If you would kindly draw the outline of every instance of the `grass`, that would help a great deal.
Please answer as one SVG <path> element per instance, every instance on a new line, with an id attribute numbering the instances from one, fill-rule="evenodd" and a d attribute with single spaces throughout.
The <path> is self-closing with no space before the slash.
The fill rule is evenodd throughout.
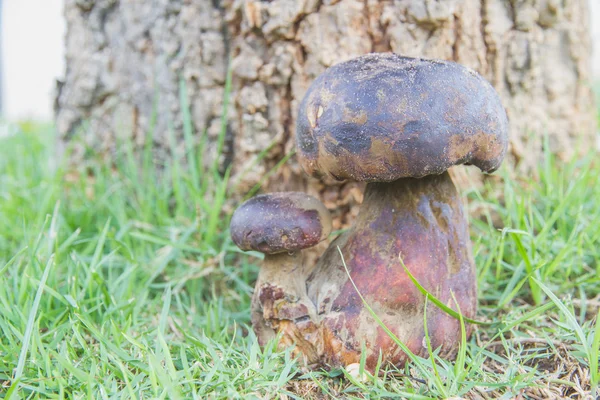
<path id="1" fill-rule="evenodd" d="M 562 165 L 548 153 L 537 180 L 514 181 L 504 169 L 495 187 L 467 193 L 475 257 L 478 268 L 480 308 L 474 335 L 463 343 L 456 362 L 442 360 L 432 347 L 429 359 L 415 357 L 403 370 L 383 369 L 375 377 L 360 369 L 357 375 L 340 370 L 305 373 L 287 352 L 277 352 L 274 343 L 261 350 L 249 327 L 250 296 L 260 260 L 253 254 L 240 254 L 228 237 L 228 217 L 233 207 L 227 171 L 218 171 L 215 165 L 205 168 L 201 155 L 205 140 L 195 146 L 191 124 L 184 124 L 185 168 L 177 157 L 157 175 L 148 144 L 139 158 L 127 143 L 121 143 L 113 165 L 91 161 L 86 170 L 67 171 L 61 165 L 53 166 L 54 135 L 52 126 L 21 124 L 17 135 L 0 139 L 0 397 L 13 398 L 362 398 L 366 397 L 441 398 L 456 396 L 471 398 L 545 398 L 597 396 L 600 331 L 598 324 L 600 305 L 600 171 L 595 153 Z"/>

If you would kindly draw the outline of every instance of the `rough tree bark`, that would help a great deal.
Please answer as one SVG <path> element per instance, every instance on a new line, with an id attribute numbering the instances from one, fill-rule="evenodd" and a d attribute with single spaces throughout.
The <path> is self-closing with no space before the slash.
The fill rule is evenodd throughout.
<path id="1" fill-rule="evenodd" d="M 287 153 L 293 150 L 297 105 L 312 80 L 328 66 L 364 53 L 391 51 L 405 55 L 455 60 L 478 71 L 498 89 L 511 120 L 511 162 L 524 170 L 536 165 L 541 154 L 543 136 L 547 131 L 553 151 L 562 156 L 571 156 L 577 144 L 593 142 L 593 109 L 589 83 L 590 40 L 586 0 L 273 0 L 269 1 L 247 0 L 67 0 L 65 10 L 67 21 L 67 70 L 64 82 L 60 82 L 56 102 L 57 124 L 63 146 L 75 136 L 84 138 L 75 148 L 75 160 L 85 157 L 85 147 L 107 154 L 114 150 L 117 136 L 132 137 L 141 147 L 156 108 L 154 142 L 157 159 L 169 157 L 168 126 L 180 137 L 182 121 L 179 95 L 180 79 L 185 82 L 196 133 L 206 129 L 211 140 L 206 162 L 215 155 L 228 59 L 232 60 L 233 88 L 228 116 L 229 128 L 221 164 L 233 164 L 233 174 L 239 176 L 269 144 L 274 144 L 263 160 L 243 175 L 240 192 L 252 186 Z M 342 209 L 360 201 L 361 193 L 353 184 L 323 185 L 305 177 L 293 159 L 267 182 L 268 190 L 303 190 L 318 195 L 328 207 Z"/>

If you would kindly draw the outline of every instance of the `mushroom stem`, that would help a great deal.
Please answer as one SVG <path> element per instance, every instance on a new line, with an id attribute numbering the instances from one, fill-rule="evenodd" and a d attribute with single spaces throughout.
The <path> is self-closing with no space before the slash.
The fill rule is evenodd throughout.
<path id="1" fill-rule="evenodd" d="M 314 332 L 316 328 L 315 323 L 317 317 L 315 307 L 308 297 L 306 290 L 306 280 L 308 273 L 304 260 L 304 255 L 302 251 L 290 252 L 292 253 L 266 254 L 257 280 L 252 301 L 252 324 L 261 345 L 265 345 L 268 341 L 276 337 L 277 333 L 283 332 L 281 347 L 287 347 L 293 343 L 297 346 L 296 352 L 305 356 L 309 364 L 315 353 L 310 344 L 304 340 L 298 330 Z"/>
<path id="2" fill-rule="evenodd" d="M 464 316 L 473 317 L 476 310 L 476 279 L 467 225 L 460 197 L 449 175 L 445 173 L 418 179 L 406 178 L 387 183 L 368 183 L 364 200 L 353 228 L 334 241 L 318 262 L 307 283 L 309 296 L 317 306 L 317 312 L 324 317 L 320 323 L 322 342 L 315 346 L 323 350 L 321 360 L 330 365 L 344 366 L 360 361 L 362 343 L 366 343 L 367 366 L 374 367 L 381 351 L 384 363 L 403 364 L 407 357 L 375 322 L 349 280 L 337 249 L 340 248 L 350 275 L 361 293 L 372 308 L 394 334 L 415 353 L 424 356 L 428 353 L 423 344 L 425 335 L 423 321 L 425 298 L 413 284 L 404 270 L 400 258 L 419 283 L 433 295 L 454 309 L 454 295 Z M 434 348 L 442 346 L 442 354 L 450 355 L 456 351 L 460 335 L 459 322 L 429 302 L 427 318 L 430 339 Z"/>

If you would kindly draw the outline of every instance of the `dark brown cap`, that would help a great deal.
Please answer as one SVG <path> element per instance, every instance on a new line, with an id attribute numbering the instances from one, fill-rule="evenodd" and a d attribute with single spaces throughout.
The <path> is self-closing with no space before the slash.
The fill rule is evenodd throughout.
<path id="1" fill-rule="evenodd" d="M 252 198 L 243 203 L 234 213 L 230 225 L 231 236 L 236 245 L 244 251 L 255 250 L 267 254 L 273 254 L 288 251 L 296 251 L 314 246 L 326 238 L 331 231 L 331 216 L 326 207 L 318 200 L 313 197 L 301 192 L 280 192 L 261 195 Z"/>
<path id="2" fill-rule="evenodd" d="M 474 164 L 485 172 L 492 172 L 500 166 L 508 145 L 508 123 L 506 114 L 498 95 L 491 85 L 476 72 L 453 62 L 410 58 L 388 53 L 366 55 L 332 66 L 316 79 L 308 90 L 300 106 L 297 124 L 296 137 L 299 161 L 307 173 L 317 177 L 327 175 L 339 180 L 349 179 L 368 182 L 391 181 L 406 177 L 420 177 L 443 172 L 453 165 Z"/>

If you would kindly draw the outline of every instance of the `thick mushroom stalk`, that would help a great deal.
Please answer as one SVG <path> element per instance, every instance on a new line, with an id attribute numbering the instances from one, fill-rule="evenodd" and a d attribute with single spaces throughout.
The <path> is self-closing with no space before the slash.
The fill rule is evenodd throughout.
<path id="1" fill-rule="evenodd" d="M 367 367 L 373 370 L 381 352 L 384 362 L 402 365 L 408 358 L 377 323 L 363 303 L 349 279 L 338 250 L 339 246 L 348 270 L 358 289 L 372 309 L 392 332 L 415 354 L 426 356 L 424 323 L 425 298 L 405 273 L 402 262 L 419 282 L 432 294 L 451 307 L 456 309 L 452 293 L 457 301 L 464 316 L 473 317 L 476 311 L 476 278 L 467 225 L 460 197 L 448 173 L 418 179 L 405 178 L 389 183 L 368 183 L 363 204 L 352 228 L 334 241 L 319 261 L 307 283 L 309 296 L 317 305 L 317 313 L 321 316 L 319 341 L 315 342 L 315 349 L 324 365 L 345 366 L 359 362 L 365 344 Z M 429 302 L 426 315 L 429 334 L 433 348 L 441 347 L 441 355 L 450 355 L 456 351 L 460 338 L 460 322 Z"/>
<path id="2" fill-rule="evenodd" d="M 282 346 L 288 346 L 294 343 L 297 347 L 297 352 L 303 355 L 307 363 L 312 363 L 312 359 L 316 357 L 312 352 L 312 347 L 305 344 L 305 340 L 300 332 L 315 331 L 316 311 L 306 292 L 306 280 L 313 267 L 306 264 L 301 250 L 314 246 L 326 238 L 331 233 L 331 218 L 329 212 L 320 201 L 303 193 L 295 192 L 283 192 L 257 196 L 243 203 L 234 213 L 230 226 L 232 239 L 240 249 L 258 251 L 266 254 L 260 270 L 252 300 L 252 324 L 261 345 L 276 336 L 278 332 L 282 332 Z"/>
<path id="3" fill-rule="evenodd" d="M 313 176 L 368 182 L 365 198 L 354 226 L 333 242 L 321 258 L 307 282 L 309 297 L 316 306 L 318 334 L 308 332 L 303 336 L 311 340 L 312 350 L 323 364 L 333 367 L 350 365 L 359 361 L 362 347 L 367 351 L 367 367 L 374 368 L 380 353 L 383 361 L 402 365 L 408 358 L 370 315 L 350 281 L 337 249 L 341 249 L 351 277 L 366 300 L 387 326 L 413 352 L 426 356 L 424 324 L 425 314 L 433 348 L 441 347 L 442 355 L 454 355 L 460 341 L 460 327 L 458 322 L 433 305 L 424 310 L 425 298 L 410 280 L 399 259 L 428 291 L 454 309 L 453 293 L 465 317 L 473 317 L 476 310 L 476 279 L 467 226 L 460 198 L 446 170 L 455 164 L 473 164 L 485 172 L 492 172 L 500 166 L 508 145 L 508 121 L 499 98 L 492 86 L 476 73 L 456 63 L 403 57 L 393 54 L 369 54 L 331 67 L 316 79 L 308 90 L 300 106 L 296 131 L 298 158 L 305 171 Z"/>

